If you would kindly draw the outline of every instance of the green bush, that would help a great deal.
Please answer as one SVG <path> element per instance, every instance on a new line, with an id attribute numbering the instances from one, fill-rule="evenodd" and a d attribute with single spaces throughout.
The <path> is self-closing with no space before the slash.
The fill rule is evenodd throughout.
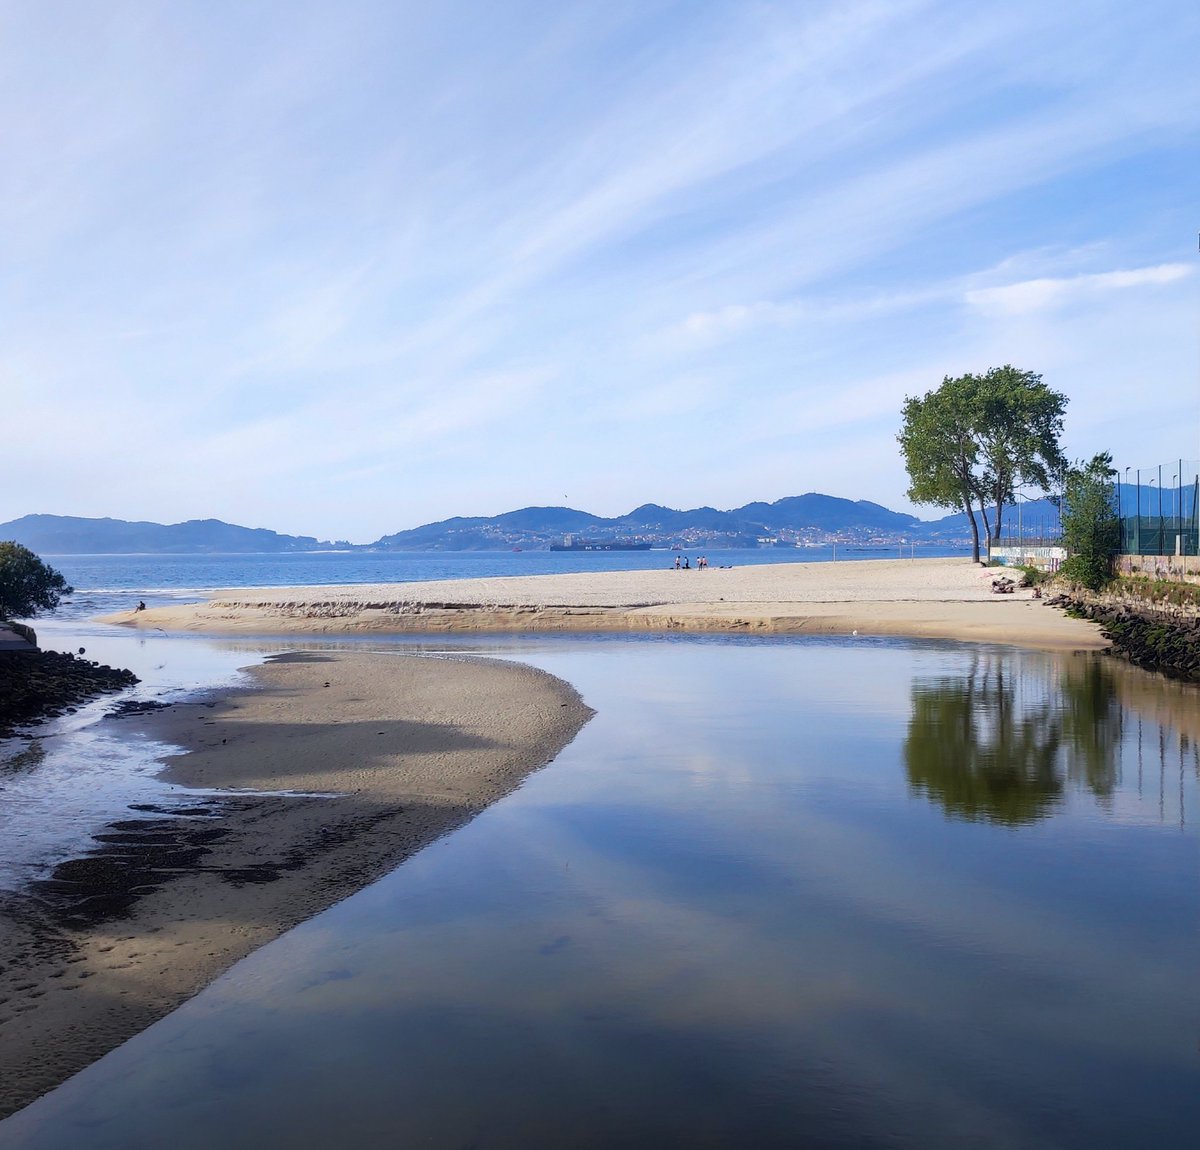
<path id="1" fill-rule="evenodd" d="M 1016 568 L 1022 572 L 1021 587 L 1034 587 L 1045 583 L 1050 577 L 1050 573 L 1043 569 L 1032 565 L 1022 565 Z"/>
<path id="2" fill-rule="evenodd" d="M 1059 570 L 1063 576 L 1092 590 L 1103 589 L 1113 579 L 1113 560 L 1119 548 L 1119 526 L 1114 503 L 1113 470 L 1109 453 L 1098 453 L 1086 464 L 1073 466 L 1066 472 L 1064 505 L 1062 519 L 1064 544 L 1069 554 Z"/>

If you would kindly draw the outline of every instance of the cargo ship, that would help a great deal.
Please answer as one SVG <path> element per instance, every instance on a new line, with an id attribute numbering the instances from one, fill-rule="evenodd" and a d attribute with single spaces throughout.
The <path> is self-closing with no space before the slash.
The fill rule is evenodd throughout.
<path id="1" fill-rule="evenodd" d="M 620 541 L 575 540 L 570 536 L 566 536 L 561 543 L 550 544 L 549 551 L 584 551 L 588 552 L 603 551 L 642 551 L 649 550 L 651 546 L 650 542 Z"/>

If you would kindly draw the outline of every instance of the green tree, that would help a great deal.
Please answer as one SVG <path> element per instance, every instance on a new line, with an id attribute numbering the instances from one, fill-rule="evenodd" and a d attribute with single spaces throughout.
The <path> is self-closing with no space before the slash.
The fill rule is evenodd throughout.
<path id="1" fill-rule="evenodd" d="M 32 617 L 40 611 L 53 611 L 59 604 L 61 596 L 71 594 L 73 590 L 60 573 L 43 562 L 34 552 L 15 542 L 0 542 L 0 620 Z"/>
<path id="2" fill-rule="evenodd" d="M 1119 550 L 1120 538 L 1119 522 L 1115 505 L 1115 473 L 1110 452 L 1100 452 L 1085 464 L 1077 464 L 1067 470 L 1064 487 L 1063 538 L 1068 557 L 1061 568 L 1063 574 L 1093 590 L 1099 590 L 1111 579 L 1113 559 Z"/>
<path id="3" fill-rule="evenodd" d="M 964 510 L 972 529 L 974 561 L 980 558 L 979 525 L 973 505 L 977 503 L 987 537 L 999 539 L 1004 503 L 1012 501 L 1019 486 L 1031 485 L 1048 490 L 1066 465 L 1059 443 L 1067 397 L 1044 386 L 1041 376 L 1006 365 L 979 375 L 970 373 L 954 378 L 946 376 L 939 388 L 920 397 L 905 397 L 902 429 L 898 436 L 910 480 L 909 497 L 915 502 Z M 995 508 L 994 521 L 989 521 L 987 503 Z"/>
<path id="4" fill-rule="evenodd" d="M 972 531 L 974 561 L 979 562 L 980 551 L 978 523 L 971 503 L 977 489 L 975 476 L 979 447 L 972 430 L 974 421 L 974 396 L 965 376 L 955 380 L 948 376 L 936 391 L 927 392 L 924 397 L 906 397 L 903 412 L 903 427 L 898 437 L 910 481 L 908 497 L 917 503 L 961 510 L 967 515 Z"/>

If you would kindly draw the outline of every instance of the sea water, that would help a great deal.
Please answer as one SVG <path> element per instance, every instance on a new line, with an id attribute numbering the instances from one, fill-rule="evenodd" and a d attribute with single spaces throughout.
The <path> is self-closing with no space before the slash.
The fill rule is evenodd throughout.
<path id="1" fill-rule="evenodd" d="M 1200 985 L 1196 981 L 1199 735 L 1195 691 L 1096 656 L 1059 657 L 994 647 L 868 639 L 540 637 L 371 645 L 481 652 L 530 662 L 573 682 L 597 713 L 571 745 L 520 789 L 380 881 L 246 959 L 187 1005 L 0 1127 L 0 1145 L 18 1147 L 568 1147 L 1190 1147 L 1200 1120 Z"/>

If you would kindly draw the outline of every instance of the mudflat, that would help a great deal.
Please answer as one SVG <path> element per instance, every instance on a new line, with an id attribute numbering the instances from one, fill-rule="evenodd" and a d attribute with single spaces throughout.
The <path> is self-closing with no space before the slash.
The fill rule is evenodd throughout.
<path id="1" fill-rule="evenodd" d="M 592 714 L 571 686 L 532 668 L 497 660 L 436 658 L 401 654 L 340 654 L 293 652 L 252 671 L 258 686 L 115 721 L 182 750 L 165 764 L 165 777 L 181 790 L 177 801 L 138 811 L 97 835 L 97 851 L 65 863 L 31 890 L 0 897 L 0 1117 L 15 1111 L 175 1008 L 243 956 L 370 882 L 516 787 L 527 774 L 552 759 Z"/>

